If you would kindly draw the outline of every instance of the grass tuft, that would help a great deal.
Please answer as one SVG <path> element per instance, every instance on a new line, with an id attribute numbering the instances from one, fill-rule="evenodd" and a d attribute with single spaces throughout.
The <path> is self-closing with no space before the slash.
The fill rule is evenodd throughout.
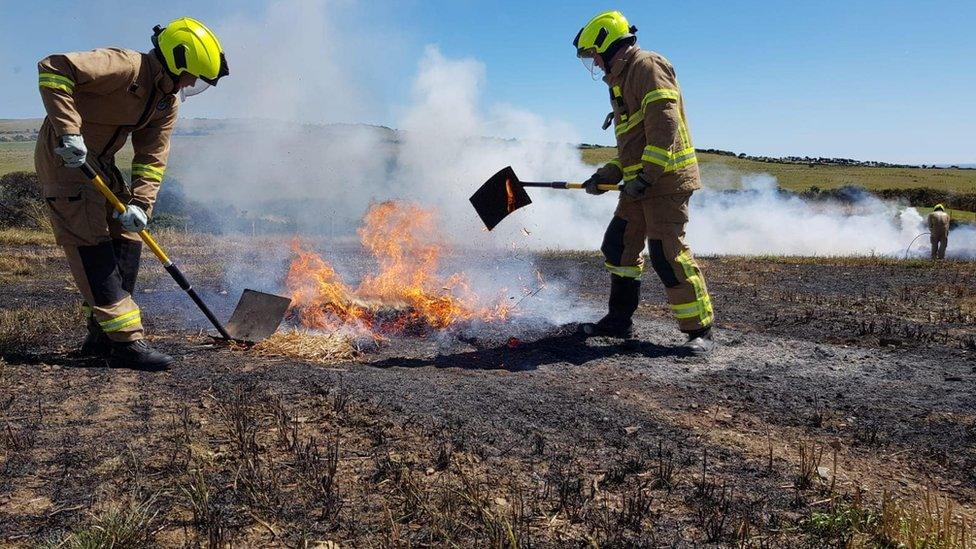
<path id="1" fill-rule="evenodd" d="M 153 546 L 158 524 L 159 506 L 155 496 L 141 502 L 132 501 L 122 504 L 111 504 L 101 511 L 92 515 L 89 521 L 62 540 L 42 545 L 44 547 L 70 549 L 103 549 L 126 548 L 136 549 Z"/>

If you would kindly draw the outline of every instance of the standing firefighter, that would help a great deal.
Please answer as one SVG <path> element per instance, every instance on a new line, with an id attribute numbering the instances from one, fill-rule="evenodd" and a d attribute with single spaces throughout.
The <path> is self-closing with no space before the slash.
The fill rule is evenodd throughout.
<path id="1" fill-rule="evenodd" d="M 609 313 L 596 323 L 582 325 L 584 334 L 628 338 L 632 336 L 632 316 L 638 306 L 645 245 L 649 248 L 651 266 L 665 286 L 671 308 L 680 328 L 689 337 L 685 347 L 695 354 L 704 356 L 714 348 L 712 336 L 713 310 L 703 275 L 684 239 L 689 213 L 688 204 L 692 192 L 701 187 L 696 155 L 686 123 L 682 97 L 673 66 L 660 54 L 640 49 L 636 44 L 635 29 L 619 11 L 609 11 L 597 15 L 582 28 L 574 40 L 578 55 L 595 78 L 594 64 L 605 73 L 603 79 L 609 86 L 613 114 L 607 116 L 606 129 L 612 117 L 615 129 L 618 156 L 595 173 L 585 184 L 588 194 L 602 194 L 597 185 L 624 182 L 617 209 L 606 231 L 601 249 L 611 276 Z"/>
<path id="2" fill-rule="evenodd" d="M 931 249 L 931 257 L 933 260 L 938 259 L 944 259 L 947 246 L 950 223 L 950 217 L 942 204 L 937 204 L 929 215 L 927 220 L 930 233 Z"/>
<path id="3" fill-rule="evenodd" d="M 151 370 L 164 368 L 174 360 L 145 343 L 140 310 L 131 297 L 136 282 L 142 245 L 136 231 L 146 228 L 165 171 L 172 130 L 176 120 L 179 100 L 199 93 L 229 73 L 218 39 L 204 24 L 186 17 L 171 22 L 166 28 L 155 27 L 150 54 L 115 48 L 51 55 L 38 63 L 40 92 L 47 113 L 36 144 L 35 164 L 57 243 L 63 247 L 73 277 L 84 300 L 88 334 L 79 352 L 85 356 L 109 357 L 119 366 Z M 79 168 L 87 161 L 127 206 L 125 214 L 117 214 Z M 130 136 L 134 153 L 131 169 L 131 184 L 127 186 L 114 158 Z"/>

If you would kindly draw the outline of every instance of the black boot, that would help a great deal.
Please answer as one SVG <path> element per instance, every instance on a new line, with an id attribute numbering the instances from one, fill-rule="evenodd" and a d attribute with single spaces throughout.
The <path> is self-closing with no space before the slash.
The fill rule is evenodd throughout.
<path id="1" fill-rule="evenodd" d="M 707 356 L 712 353 L 717 345 L 713 338 L 711 326 L 702 329 L 687 333 L 688 339 L 682 347 L 687 350 L 694 356 L 703 357 Z"/>
<path id="2" fill-rule="evenodd" d="M 87 320 L 87 328 L 88 332 L 85 339 L 77 353 L 83 357 L 107 357 L 111 351 L 111 342 L 107 336 L 91 315 Z"/>
<path id="3" fill-rule="evenodd" d="M 116 367 L 147 371 L 160 371 L 165 370 L 175 361 L 173 357 L 152 349 L 145 340 L 141 339 L 130 342 L 113 342 L 110 357 Z"/>
<path id="4" fill-rule="evenodd" d="M 610 295 L 608 303 L 608 314 L 595 323 L 585 323 L 580 326 L 580 332 L 587 337 L 601 336 L 628 339 L 633 337 L 632 317 L 638 306 L 640 294 L 640 280 L 611 274 L 611 282 Z"/>

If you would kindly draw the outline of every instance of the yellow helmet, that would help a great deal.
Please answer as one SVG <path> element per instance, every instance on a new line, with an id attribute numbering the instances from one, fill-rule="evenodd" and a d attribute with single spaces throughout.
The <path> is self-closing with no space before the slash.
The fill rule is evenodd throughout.
<path id="1" fill-rule="evenodd" d="M 941 204 L 937 204 L 933 209 L 933 211 L 945 211 L 945 207 Z"/>
<path id="2" fill-rule="evenodd" d="M 220 78 L 230 74 L 222 47 L 215 34 L 201 22 L 188 17 L 172 20 L 165 28 L 156 25 L 152 41 L 158 54 L 162 59 L 168 71 L 175 77 L 187 72 L 210 85 L 215 85 Z"/>
<path id="3" fill-rule="evenodd" d="M 580 30 L 573 42 L 577 50 L 578 57 L 591 57 L 595 54 L 606 54 L 611 47 L 621 41 L 635 38 L 637 28 L 630 25 L 625 16 L 620 11 L 606 11 L 595 16 Z"/>

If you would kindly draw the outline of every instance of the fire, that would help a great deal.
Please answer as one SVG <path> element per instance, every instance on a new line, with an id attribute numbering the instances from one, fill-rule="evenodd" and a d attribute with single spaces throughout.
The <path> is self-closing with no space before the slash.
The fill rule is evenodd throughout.
<path id="1" fill-rule="evenodd" d="M 364 248 L 376 260 L 377 270 L 364 275 L 356 289 L 345 284 L 332 266 L 320 256 L 306 248 L 297 237 L 291 244 L 295 255 L 285 279 L 286 286 L 292 297 L 292 314 L 305 326 L 317 329 L 334 329 L 344 326 L 350 326 L 376 335 L 400 333 L 410 328 L 419 326 L 441 329 L 463 322 L 475 320 L 497 321 L 507 318 L 511 309 L 500 295 L 494 304 L 484 305 L 479 297 L 470 288 L 464 275 L 457 273 L 443 278 L 439 273 L 440 260 L 445 248 L 433 211 L 417 205 L 399 202 L 384 202 L 371 205 L 358 232 Z"/>
<path id="2" fill-rule="evenodd" d="M 508 213 L 514 212 L 516 208 L 516 203 L 515 194 L 510 179 L 506 179 L 506 185 L 507 205 L 507 209 Z"/>

